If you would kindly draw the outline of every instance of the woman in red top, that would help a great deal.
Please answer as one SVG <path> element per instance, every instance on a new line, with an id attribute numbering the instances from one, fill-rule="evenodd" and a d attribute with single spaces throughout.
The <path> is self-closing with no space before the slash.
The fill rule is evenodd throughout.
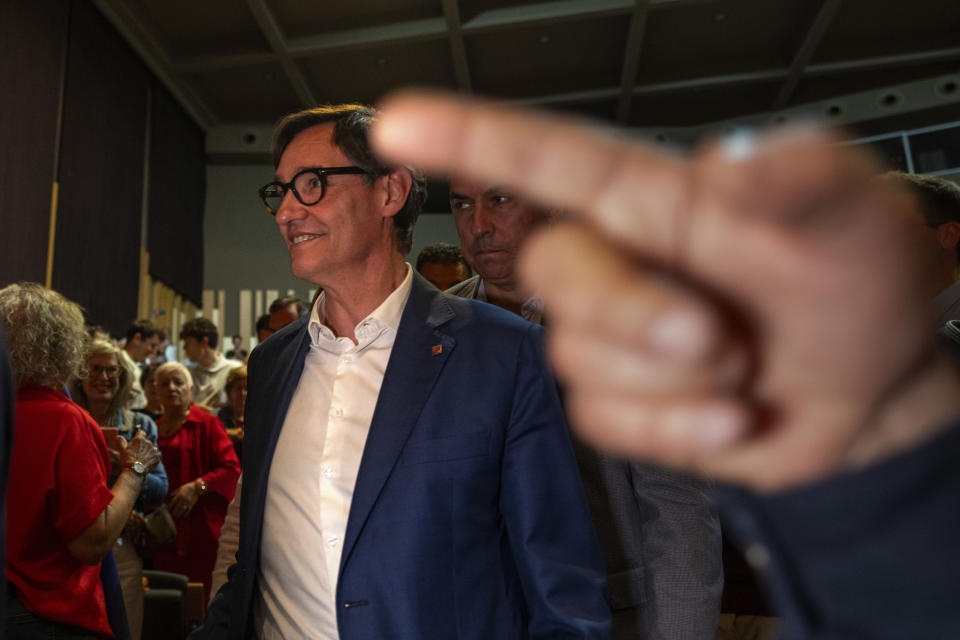
<path id="1" fill-rule="evenodd" d="M 155 384 L 164 414 L 158 425 L 160 436 L 158 444 L 162 452 L 170 487 L 166 503 L 177 525 L 176 549 L 159 551 L 154 554 L 154 569 L 183 573 L 194 581 L 202 582 L 208 599 L 220 531 L 230 501 L 233 497 L 240 471 L 240 465 L 230 440 L 219 419 L 193 405 L 193 383 L 189 371 L 181 363 L 169 362 L 161 365 L 155 372 Z"/>
<path id="2" fill-rule="evenodd" d="M 0 314 L 8 339 L 10 356 L 18 388 L 15 412 L 15 434 L 7 496 L 7 579 L 12 588 L 8 587 L 5 635 L 7 639 L 69 636 L 73 638 L 112 637 L 100 575 L 100 564 L 123 529 L 143 484 L 143 476 L 160 462 L 156 448 L 139 433 L 127 446 L 120 445 L 120 465 L 124 468 L 111 488 L 107 484 L 110 462 L 101 429 L 89 414 L 59 392 L 70 379 L 78 375 L 84 362 L 86 336 L 81 308 L 57 293 L 35 284 L 16 284 L 0 290 Z"/>

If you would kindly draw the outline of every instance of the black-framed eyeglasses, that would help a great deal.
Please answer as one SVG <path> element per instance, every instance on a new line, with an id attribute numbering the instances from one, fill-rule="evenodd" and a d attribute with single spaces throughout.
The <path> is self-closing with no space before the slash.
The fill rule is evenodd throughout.
<path id="1" fill-rule="evenodd" d="M 107 378 L 114 378 L 119 376 L 120 368 L 116 365 L 111 365 L 105 367 L 95 364 L 88 366 L 88 377 L 94 379 L 106 374 Z"/>
<path id="2" fill-rule="evenodd" d="M 270 215 L 275 215 L 279 208 L 288 190 L 292 191 L 297 200 L 304 206 L 312 206 L 319 202 L 324 196 L 326 187 L 326 177 L 330 175 L 355 174 L 370 175 L 368 171 L 356 166 L 347 166 L 343 167 L 325 167 L 307 168 L 297 173 L 290 182 L 270 182 L 259 189 L 258 193 Z"/>

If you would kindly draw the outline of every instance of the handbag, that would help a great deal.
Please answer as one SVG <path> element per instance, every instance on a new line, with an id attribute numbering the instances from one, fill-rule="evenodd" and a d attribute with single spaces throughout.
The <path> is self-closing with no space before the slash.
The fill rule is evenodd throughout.
<path id="1" fill-rule="evenodd" d="M 166 505 L 162 505 L 144 517 L 147 533 L 147 539 L 146 546 L 140 550 L 142 555 L 149 555 L 153 552 L 167 547 L 176 540 L 177 527 Z"/>

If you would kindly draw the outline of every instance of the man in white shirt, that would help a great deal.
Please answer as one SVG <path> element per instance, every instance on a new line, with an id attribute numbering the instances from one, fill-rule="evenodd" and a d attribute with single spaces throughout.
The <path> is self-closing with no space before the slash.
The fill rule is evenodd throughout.
<path id="1" fill-rule="evenodd" d="M 323 289 L 309 315 L 282 329 L 254 350 L 249 361 L 244 480 L 240 512 L 240 548 L 228 582 L 213 601 L 198 638 L 532 638 L 601 638 L 609 635 L 609 613 L 603 599 L 603 569 L 559 401 L 543 360 L 541 329 L 493 307 L 440 294 L 403 261 L 426 190 L 417 171 L 382 165 L 367 147 L 366 133 L 376 115 L 369 107 L 322 107 L 289 116 L 278 125 L 274 140 L 275 181 L 259 191 L 288 246 L 293 274 Z"/>
<path id="2" fill-rule="evenodd" d="M 147 404 L 145 394 L 139 381 L 141 366 L 145 366 L 148 360 L 165 339 L 164 331 L 149 320 L 141 319 L 133 323 L 127 330 L 126 341 L 121 352 L 123 363 L 133 380 L 129 404 L 131 409 L 143 409 Z"/>
<path id="3" fill-rule="evenodd" d="M 225 358 L 217 349 L 219 335 L 216 326 L 210 321 L 203 317 L 192 319 L 184 324 L 180 333 L 185 354 L 189 360 L 195 364 L 191 371 L 194 382 L 194 398 L 197 403 L 212 408 L 218 408 L 228 403 L 224 387 L 230 371 L 242 365 L 241 361 Z"/>

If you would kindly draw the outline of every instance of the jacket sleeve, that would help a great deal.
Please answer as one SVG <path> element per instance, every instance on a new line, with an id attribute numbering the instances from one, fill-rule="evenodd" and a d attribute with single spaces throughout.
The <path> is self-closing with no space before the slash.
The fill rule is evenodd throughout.
<path id="1" fill-rule="evenodd" d="M 193 631 L 189 636 L 189 640 L 221 640 L 227 637 L 229 620 L 233 611 L 232 600 L 236 585 L 231 580 L 237 571 L 237 565 L 235 564 L 228 570 L 226 583 L 216 592 L 208 607 L 206 616 L 202 626 Z"/>
<path id="2" fill-rule="evenodd" d="M 240 464 L 232 444 L 221 421 L 213 415 L 207 415 L 207 421 L 209 450 L 210 470 L 201 476 L 210 490 L 223 496 L 228 502 L 233 499 L 237 481 L 241 471 Z"/>
<path id="3" fill-rule="evenodd" d="M 707 481 L 660 468 L 654 465 L 633 462 L 629 465 L 636 507 L 640 514 L 641 530 L 637 532 L 643 567 L 643 606 L 636 608 L 637 628 L 642 630 L 642 637 L 649 640 L 696 640 L 712 637 L 716 634 L 723 588 L 722 547 L 719 517 Z"/>
<path id="4" fill-rule="evenodd" d="M 530 638 L 608 638 L 610 633 L 610 613 L 604 597 L 605 572 L 559 399 L 543 353 L 542 328 L 532 325 L 520 342 L 515 378 L 513 401 L 504 447 L 501 471 L 501 508 L 515 564 L 519 574 L 529 617 Z"/>
<path id="5" fill-rule="evenodd" d="M 239 535 L 240 505 L 243 478 L 241 474 L 236 487 L 236 491 L 233 499 L 229 504 L 218 542 L 217 556 L 211 579 L 211 602 L 220 588 L 227 581 L 228 569 L 236 563 L 236 554 L 239 548 Z"/>

